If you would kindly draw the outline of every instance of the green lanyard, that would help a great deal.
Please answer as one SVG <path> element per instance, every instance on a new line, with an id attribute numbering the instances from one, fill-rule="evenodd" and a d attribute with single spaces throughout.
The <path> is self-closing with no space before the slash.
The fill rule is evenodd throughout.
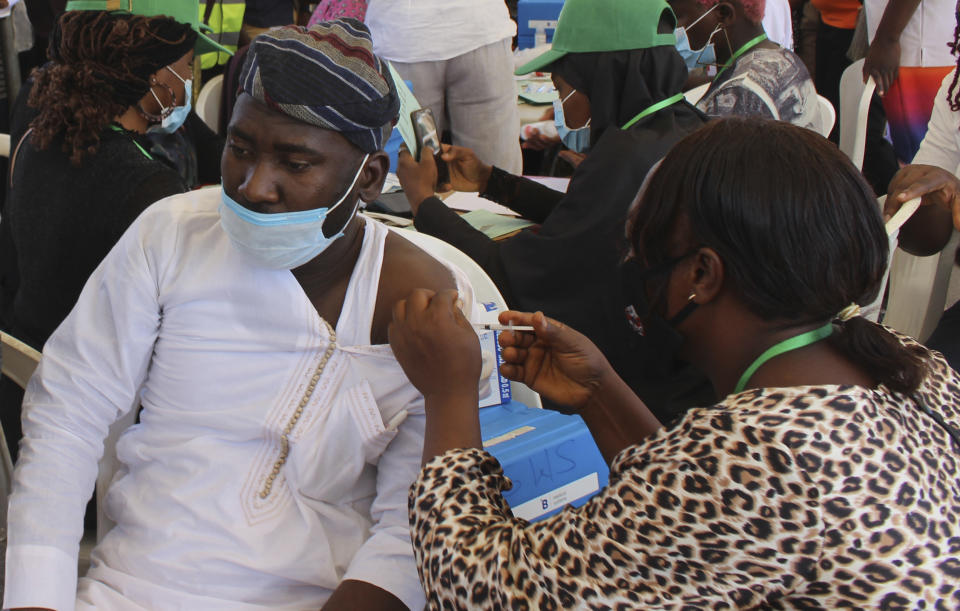
<path id="1" fill-rule="evenodd" d="M 714 78 L 715 82 L 725 70 L 729 67 L 740 57 L 748 51 L 765 40 L 767 40 L 767 33 L 763 33 L 745 44 L 732 55 L 719 71 Z"/>
<path id="2" fill-rule="evenodd" d="M 833 331 L 832 322 L 828 322 L 822 327 L 791 337 L 772 346 L 762 353 L 746 370 L 740 378 L 733 392 L 738 393 L 742 391 L 756 370 L 769 360 L 784 353 L 810 345 L 831 335 Z"/>
<path id="3" fill-rule="evenodd" d="M 641 119 L 673 104 L 685 98 L 682 92 L 654 104 L 642 111 L 621 127 L 622 130 L 626 130 Z"/>
<path id="4" fill-rule="evenodd" d="M 133 143 L 143 154 L 146 158 L 152 161 L 154 159 L 133 137 L 130 138 Z M 122 133 L 125 131 L 117 125 L 109 125 L 109 128 L 117 132 Z"/>

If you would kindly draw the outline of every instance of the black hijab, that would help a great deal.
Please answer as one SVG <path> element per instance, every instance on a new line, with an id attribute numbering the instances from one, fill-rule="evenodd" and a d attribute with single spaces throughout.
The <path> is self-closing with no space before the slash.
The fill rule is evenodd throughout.
<path id="1" fill-rule="evenodd" d="M 643 110 L 680 92 L 687 75 L 686 65 L 673 47 L 662 46 L 642 50 L 569 54 L 554 64 L 554 70 L 569 84 L 586 94 L 591 104 L 591 151 L 573 174 L 568 190 L 537 231 L 524 231 L 500 244 L 499 249 L 512 308 L 530 311 L 540 310 L 586 334 L 601 350 L 621 376 L 666 421 L 675 409 L 713 399 L 709 384 L 701 373 L 676 368 L 664 376 L 646 371 L 640 363 L 661 347 L 638 340 L 626 322 L 619 269 L 625 247 L 624 228 L 628 209 L 650 167 L 662 157 L 675 142 L 704 124 L 706 117 L 683 99 L 647 116 L 625 130 L 621 128 Z"/>
<path id="2" fill-rule="evenodd" d="M 620 128 L 648 107 L 679 92 L 687 77 L 687 72 L 684 62 L 674 48 L 662 46 L 653 48 L 624 51 L 577 53 L 571 53 L 554 62 L 551 69 L 573 87 L 587 96 L 590 102 L 591 124 L 591 146 L 595 145 L 608 127 Z"/>

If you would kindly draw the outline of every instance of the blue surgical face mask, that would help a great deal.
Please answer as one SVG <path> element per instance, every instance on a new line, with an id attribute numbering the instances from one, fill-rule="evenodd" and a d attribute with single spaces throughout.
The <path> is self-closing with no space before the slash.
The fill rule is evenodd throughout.
<path id="1" fill-rule="evenodd" d="M 348 216 L 347 220 L 336 234 L 328 237 L 323 234 L 323 225 L 328 215 L 347 199 L 352 191 L 368 159 L 368 153 L 364 158 L 352 181 L 338 201 L 331 206 L 297 212 L 275 213 L 258 213 L 246 208 L 235 201 L 222 188 L 222 200 L 219 210 L 221 225 L 235 247 L 260 266 L 272 269 L 292 269 L 304 264 L 318 256 L 336 240 L 344 235 L 343 231 L 353 215 Z M 359 197 L 354 204 L 354 210 L 359 202 Z"/>
<path id="2" fill-rule="evenodd" d="M 185 90 L 185 100 L 183 105 L 177 106 L 171 108 L 163 106 L 153 89 L 150 90 L 161 109 L 162 123 L 147 128 L 149 132 L 173 133 L 183 125 L 191 109 L 192 99 L 192 78 L 188 79 L 184 79 L 173 69 L 168 66 L 165 68 L 183 82 Z"/>
<path id="3" fill-rule="evenodd" d="M 688 70 L 693 70 L 699 67 L 717 63 L 715 49 L 712 38 L 720 29 L 719 24 L 712 32 L 703 48 L 697 50 L 691 49 L 687 31 L 711 12 L 715 9 L 717 5 L 714 6 L 689 25 L 685 27 L 678 27 L 675 29 L 676 45 L 676 49 L 684 60 Z"/>
<path id="4" fill-rule="evenodd" d="M 590 147 L 590 119 L 588 119 L 585 125 L 579 128 L 571 129 L 566 125 L 563 107 L 563 103 L 572 96 L 576 90 L 572 90 L 563 100 L 553 100 L 554 116 L 554 120 L 559 136 L 566 147 L 576 152 L 583 153 L 587 152 Z"/>

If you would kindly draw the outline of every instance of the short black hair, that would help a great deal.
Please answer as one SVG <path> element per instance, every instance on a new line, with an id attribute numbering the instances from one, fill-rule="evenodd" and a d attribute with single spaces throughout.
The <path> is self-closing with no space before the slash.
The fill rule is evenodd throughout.
<path id="1" fill-rule="evenodd" d="M 851 302 L 863 305 L 873 302 L 881 288 L 888 262 L 889 245 L 877 199 L 861 174 L 837 147 L 813 131 L 781 122 L 750 118 L 726 118 L 709 124 L 677 143 L 651 177 L 628 223 L 628 238 L 635 256 L 648 266 L 695 246 L 713 248 L 724 262 L 727 278 L 746 308 L 762 319 L 800 325 L 830 321 Z M 922 378 L 919 359 L 905 355 L 898 340 L 872 323 L 858 317 L 845 324 L 833 340 L 874 377 L 895 390 L 913 390 Z"/>

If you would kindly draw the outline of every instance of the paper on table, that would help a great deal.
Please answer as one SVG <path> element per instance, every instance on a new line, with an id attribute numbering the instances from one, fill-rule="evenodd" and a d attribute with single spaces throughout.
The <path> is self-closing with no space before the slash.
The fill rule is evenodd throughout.
<path id="1" fill-rule="evenodd" d="M 398 93 L 400 104 L 399 116 L 397 128 L 400 132 L 401 136 L 409 151 L 416 157 L 418 147 L 410 113 L 421 108 L 421 106 L 402 78 L 389 61 L 387 63 Z"/>
<path id="2" fill-rule="evenodd" d="M 401 190 L 402 187 L 396 174 L 392 173 L 388 173 L 381 192 L 384 193 L 389 193 Z"/>
<path id="3" fill-rule="evenodd" d="M 506 207 L 481 197 L 475 192 L 453 192 L 444 199 L 444 204 L 453 209 L 465 211 L 484 210 L 498 214 L 515 217 L 519 216 L 516 212 Z M 527 176 L 531 179 L 560 192 L 565 192 L 569 183 L 569 178 L 555 177 Z"/>
<path id="4" fill-rule="evenodd" d="M 516 217 L 518 214 L 506 207 L 481 197 L 475 192 L 453 192 L 443 200 L 446 205 L 452 209 L 465 211 L 484 210 L 498 214 Z"/>
<path id="5" fill-rule="evenodd" d="M 503 215 L 493 213 L 486 210 L 475 210 L 465 214 L 461 217 L 476 229 L 493 239 L 505 235 L 535 224 L 529 221 L 513 217 L 507 217 Z"/>
<path id="6" fill-rule="evenodd" d="M 571 178 L 565 177 L 535 176 L 526 176 L 526 178 L 542 184 L 550 188 L 563 193 L 566 193 Z"/>
<path id="7" fill-rule="evenodd" d="M 530 79 L 517 82 L 518 96 L 520 99 L 534 105 L 548 105 L 558 98 L 557 90 L 549 79 Z"/>
<path id="8" fill-rule="evenodd" d="M 19 2 L 19 0 L 9 0 L 8 7 L 0 9 L 0 18 L 5 18 L 9 16 L 12 10 L 13 6 Z"/>

